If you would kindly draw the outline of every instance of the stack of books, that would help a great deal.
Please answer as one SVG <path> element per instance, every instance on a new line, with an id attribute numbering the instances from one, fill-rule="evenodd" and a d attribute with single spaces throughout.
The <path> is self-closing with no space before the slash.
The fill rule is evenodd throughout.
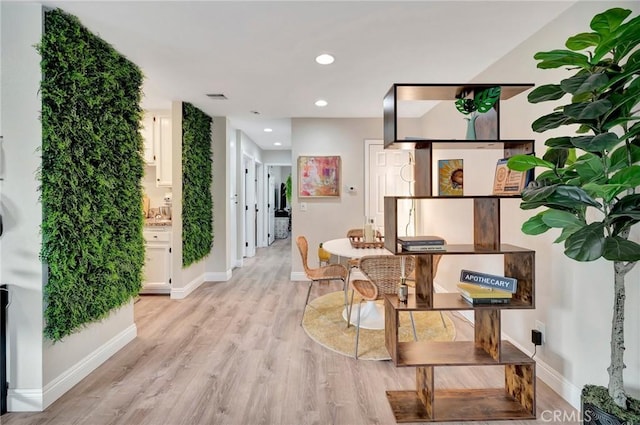
<path id="1" fill-rule="evenodd" d="M 446 247 L 445 240 L 436 236 L 400 236 L 397 240 L 401 246 L 403 251 L 417 252 L 434 251 L 445 251 Z"/>
<path id="2" fill-rule="evenodd" d="M 462 283 L 457 284 L 461 297 L 472 305 L 497 304 L 505 304 L 509 303 L 513 295 L 511 292 L 482 287 L 474 284 Z"/>

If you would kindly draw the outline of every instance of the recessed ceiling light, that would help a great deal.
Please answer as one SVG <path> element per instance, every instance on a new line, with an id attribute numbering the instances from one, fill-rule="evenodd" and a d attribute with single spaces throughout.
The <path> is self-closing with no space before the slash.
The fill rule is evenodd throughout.
<path id="1" fill-rule="evenodd" d="M 320 99 L 315 102 L 316 107 L 317 106 L 320 107 L 324 107 L 328 105 L 328 102 L 326 100 Z"/>
<path id="2" fill-rule="evenodd" d="M 250 113 L 255 115 L 259 115 L 261 113 L 258 111 L 253 110 L 251 111 L 250 112 Z"/>
<path id="3" fill-rule="evenodd" d="M 283 145 L 279 142 L 275 142 L 274 145 L 276 146 L 280 146 Z"/>
<path id="4" fill-rule="evenodd" d="M 315 58 L 316 62 L 323 65 L 327 65 L 333 63 L 335 59 L 332 55 L 328 54 L 322 54 L 318 56 Z"/>
<path id="5" fill-rule="evenodd" d="M 274 129 L 268 128 L 264 128 L 264 132 L 272 132 L 273 130 Z"/>

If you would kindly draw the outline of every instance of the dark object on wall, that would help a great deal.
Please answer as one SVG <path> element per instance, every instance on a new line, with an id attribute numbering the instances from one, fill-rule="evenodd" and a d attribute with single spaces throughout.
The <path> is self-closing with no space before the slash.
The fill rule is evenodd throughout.
<path id="1" fill-rule="evenodd" d="M 213 203 L 211 195 L 212 169 L 211 132 L 212 118 L 194 106 L 188 103 L 182 103 L 182 135 L 183 199 L 182 222 L 183 227 L 182 242 L 183 249 L 182 258 L 183 268 L 200 260 L 210 253 L 213 242 Z"/>
<path id="2" fill-rule="evenodd" d="M 7 373 L 7 350 L 6 343 L 7 329 L 6 325 L 7 321 L 6 312 L 8 304 L 8 289 L 7 285 L 0 285 L 0 415 L 1 415 L 7 412 L 7 396 L 8 392 Z"/>
<path id="3" fill-rule="evenodd" d="M 141 289 L 144 253 L 141 179 L 144 173 L 142 136 L 139 131 L 142 114 L 140 106 L 143 75 L 139 68 L 116 51 L 109 44 L 92 34 L 74 17 L 56 9 L 45 12 L 42 41 L 38 47 L 41 56 L 42 140 L 40 178 L 43 223 L 41 227 L 42 239 L 41 259 L 48 267 L 44 289 L 45 305 L 45 337 L 57 342 L 82 328 L 86 324 L 104 319 L 111 311 L 128 303 Z"/>

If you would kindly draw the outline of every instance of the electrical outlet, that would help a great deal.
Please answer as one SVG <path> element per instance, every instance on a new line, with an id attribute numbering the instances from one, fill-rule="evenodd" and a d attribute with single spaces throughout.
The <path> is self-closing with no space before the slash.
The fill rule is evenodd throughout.
<path id="1" fill-rule="evenodd" d="M 300 211 L 306 212 L 307 210 L 307 203 L 303 202 L 301 202 L 300 205 Z"/>
<path id="2" fill-rule="evenodd" d="M 531 336 L 531 341 L 534 345 L 538 346 L 542 345 L 542 335 L 540 331 L 535 329 L 532 329 Z"/>
<path id="3" fill-rule="evenodd" d="M 541 333 L 542 340 L 541 341 L 542 343 L 546 343 L 546 326 L 543 322 L 536 320 L 535 323 L 535 329 Z"/>

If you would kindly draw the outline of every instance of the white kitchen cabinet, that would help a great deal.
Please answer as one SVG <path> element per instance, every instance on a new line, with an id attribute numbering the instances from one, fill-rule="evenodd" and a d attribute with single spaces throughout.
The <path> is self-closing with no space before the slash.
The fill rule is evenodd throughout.
<path id="1" fill-rule="evenodd" d="M 145 262 L 143 270 L 143 286 L 140 294 L 170 294 L 171 286 L 171 234 L 170 227 L 160 229 L 144 230 L 145 250 Z"/>
<path id="2" fill-rule="evenodd" d="M 159 187 L 172 187 L 172 139 L 171 135 L 172 131 L 171 118 L 169 115 L 155 115 L 155 122 L 154 132 L 155 143 L 156 185 Z"/>
<path id="3" fill-rule="evenodd" d="M 155 165 L 155 144 L 154 131 L 155 133 L 154 125 L 154 116 L 150 114 L 145 114 L 141 124 L 142 128 L 140 130 L 143 140 L 144 151 L 143 152 L 143 159 L 147 165 Z"/>

